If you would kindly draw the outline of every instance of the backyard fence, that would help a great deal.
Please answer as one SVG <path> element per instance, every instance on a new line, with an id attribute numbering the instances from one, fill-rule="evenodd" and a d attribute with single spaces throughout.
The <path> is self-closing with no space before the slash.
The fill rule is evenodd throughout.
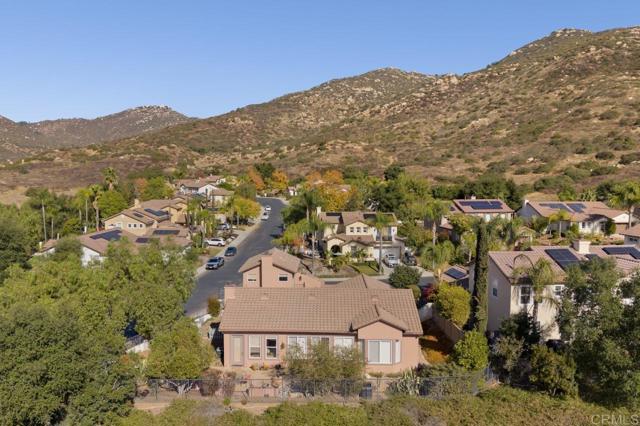
<path id="1" fill-rule="evenodd" d="M 409 381 L 404 378 L 380 378 L 329 380 L 303 380 L 284 376 L 261 379 L 245 379 L 222 375 L 216 378 L 181 380 L 159 379 L 148 379 L 146 385 L 138 388 L 138 398 L 143 399 L 149 398 L 166 400 L 181 397 L 192 399 L 226 399 L 237 402 L 272 402 L 318 400 L 326 402 L 344 402 L 364 400 L 380 400 L 395 395 L 411 395 L 434 399 L 441 399 L 458 395 L 476 395 L 479 391 L 480 385 L 486 377 L 486 371 L 466 375 L 430 377 L 412 377 Z"/>
<path id="2" fill-rule="evenodd" d="M 434 306 L 432 317 L 432 319 L 436 325 L 447 337 L 454 344 L 458 342 L 464 335 L 464 331 L 458 326 L 451 321 L 440 316 L 438 312 Z"/>

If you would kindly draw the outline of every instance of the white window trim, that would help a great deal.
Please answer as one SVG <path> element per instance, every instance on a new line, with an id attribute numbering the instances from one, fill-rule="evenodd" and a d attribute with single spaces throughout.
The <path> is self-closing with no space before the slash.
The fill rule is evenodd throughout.
<path id="1" fill-rule="evenodd" d="M 287 336 L 287 348 L 288 348 L 293 345 L 290 344 L 290 339 L 295 338 L 296 340 L 295 346 L 300 346 L 298 340 L 303 339 L 304 339 L 304 346 L 300 348 L 302 349 L 302 353 L 305 354 L 307 353 L 307 349 L 308 341 L 306 336 L 294 335 L 289 335 L 291 336 Z"/>
<path id="2" fill-rule="evenodd" d="M 262 359 L 262 336 L 258 335 L 249 335 L 247 340 L 248 342 L 248 351 L 249 351 L 248 355 L 249 359 Z M 259 352 L 259 356 L 252 356 L 252 348 L 258 348 Z M 257 346 L 252 344 L 251 342 L 252 338 L 257 338 L 258 342 Z"/>
<path id="3" fill-rule="evenodd" d="M 521 305 L 529 305 L 532 303 L 533 299 L 533 291 L 531 287 L 531 286 L 524 285 L 520 285 L 519 287 L 518 296 L 518 303 Z M 524 303 L 522 302 L 523 290 L 525 288 L 529 289 L 529 295 L 528 293 L 529 298 L 529 302 L 528 303 Z"/>
<path id="4" fill-rule="evenodd" d="M 496 287 L 492 287 L 492 291 L 491 293 L 492 297 L 498 298 L 498 293 L 499 295 L 498 288 Z"/>
<path id="5" fill-rule="evenodd" d="M 329 347 L 331 344 L 331 338 L 328 336 L 323 336 L 309 336 L 307 342 L 311 345 L 315 345 L 322 341 L 322 339 L 327 339 L 328 341 Z"/>
<path id="6" fill-rule="evenodd" d="M 385 339 L 376 339 L 374 340 L 368 340 L 367 345 L 367 363 L 374 365 L 391 365 L 393 362 L 393 341 Z M 389 346 L 389 362 L 380 362 L 382 361 L 375 362 L 371 361 L 370 356 L 371 344 L 372 342 L 383 343 L 387 343 Z M 378 345 L 379 351 L 378 355 L 381 355 L 380 349 L 380 345 Z"/>
<path id="7" fill-rule="evenodd" d="M 397 364 L 401 363 L 402 356 L 401 355 L 402 352 L 401 347 L 401 340 L 395 340 L 394 345 L 394 363 Z"/>
<path id="8" fill-rule="evenodd" d="M 348 348 L 352 348 L 355 343 L 354 337 L 350 336 L 334 336 L 334 347 Z M 351 342 L 349 346 L 346 346 L 342 344 L 336 344 L 336 340 L 348 340 Z"/>
<path id="9" fill-rule="evenodd" d="M 280 273 L 278 276 L 278 282 L 288 282 L 289 280 L 289 276 L 288 274 Z M 282 279 L 283 278 L 285 279 Z"/>
<path id="10" fill-rule="evenodd" d="M 247 281 L 250 282 L 257 282 L 257 275 L 253 274 L 249 274 L 248 276 L 247 274 Z"/>
<path id="11" fill-rule="evenodd" d="M 265 359 L 270 359 L 270 360 L 274 359 L 278 359 L 279 352 L 278 343 L 278 336 L 272 335 L 268 335 L 264 337 L 264 342 L 265 350 L 264 355 L 265 353 Z M 267 339 L 271 339 L 275 340 L 275 356 L 271 357 L 269 354 L 267 344 Z"/>

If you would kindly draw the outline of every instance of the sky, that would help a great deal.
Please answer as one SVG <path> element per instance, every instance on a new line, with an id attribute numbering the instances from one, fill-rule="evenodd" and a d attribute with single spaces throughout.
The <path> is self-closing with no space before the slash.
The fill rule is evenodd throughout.
<path id="1" fill-rule="evenodd" d="M 287 93 L 307 89 L 331 79 L 355 75 L 383 67 L 392 67 L 429 74 L 462 73 L 474 71 L 502 58 L 512 51 L 559 28 L 579 28 L 593 31 L 640 25 L 640 0 L 544 0 L 528 1 L 510 0 L 460 1 L 349 0 L 283 1 L 201 0 L 90 0 L 20 1 L 0 0 L 0 114 L 15 121 L 34 121 L 67 117 L 93 118 L 141 105 L 167 105 L 189 116 L 204 117 L 220 114 L 249 104 L 264 102 Z"/>

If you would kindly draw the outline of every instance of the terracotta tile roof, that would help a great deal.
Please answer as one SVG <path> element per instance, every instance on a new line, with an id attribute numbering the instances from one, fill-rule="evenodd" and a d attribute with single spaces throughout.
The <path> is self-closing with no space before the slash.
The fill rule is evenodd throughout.
<path id="1" fill-rule="evenodd" d="M 465 278 L 466 277 L 468 280 L 468 276 L 469 272 L 468 269 L 462 266 L 458 265 L 453 265 L 445 271 L 441 278 L 445 281 L 449 283 L 456 282 Z M 449 271 L 452 271 L 450 270 L 454 270 L 464 275 L 464 277 L 460 278 L 457 278 L 451 275 L 449 275 Z"/>
<path id="2" fill-rule="evenodd" d="M 511 213 L 515 212 L 503 200 L 497 199 L 455 199 L 452 206 L 453 210 L 459 212 L 467 214 L 482 213 Z M 470 203 L 474 202 L 480 203 L 484 202 L 493 204 L 496 208 L 474 208 Z"/>
<path id="3" fill-rule="evenodd" d="M 361 289 L 377 289 L 382 290 L 391 289 L 392 287 L 387 284 L 369 276 L 362 274 L 356 276 L 346 280 L 334 285 L 334 287 L 344 288 Z"/>
<path id="4" fill-rule="evenodd" d="M 638 225 L 633 226 L 630 228 L 619 231 L 618 232 L 619 234 L 632 237 L 640 238 L 640 224 L 636 224 Z"/>
<path id="5" fill-rule="evenodd" d="M 219 196 L 230 196 L 234 194 L 234 192 L 232 191 L 227 190 L 223 188 L 214 188 L 213 190 L 209 192 L 210 195 Z"/>
<path id="6" fill-rule="evenodd" d="M 202 178 L 188 179 L 180 179 L 175 181 L 176 186 L 181 187 L 179 186 L 184 186 L 188 188 L 199 188 L 209 184 L 215 185 L 223 177 L 221 176 L 212 175 L 207 177 Z"/>
<path id="7" fill-rule="evenodd" d="M 181 203 L 186 204 L 186 200 L 179 197 L 172 199 L 157 199 L 144 201 L 140 203 L 139 208 L 143 209 L 147 208 L 155 210 L 161 210 L 169 207 L 173 207 L 178 208 L 177 205 Z"/>
<path id="8" fill-rule="evenodd" d="M 344 245 L 352 242 L 357 242 L 364 245 L 375 245 L 376 241 L 372 235 L 349 235 L 342 233 L 338 234 L 334 234 L 329 236 L 325 238 L 325 240 L 336 239 L 342 240 Z"/>
<path id="9" fill-rule="evenodd" d="M 405 332 L 408 328 L 405 322 L 382 308 L 376 304 L 375 304 L 366 308 L 359 314 L 354 317 L 351 326 L 352 330 L 357 330 L 379 321 L 385 323 Z"/>
<path id="10" fill-rule="evenodd" d="M 267 251 L 251 257 L 245 261 L 245 263 L 239 268 L 239 272 L 241 273 L 254 268 L 260 265 L 262 257 L 267 256 L 271 256 L 273 265 L 293 273 L 298 272 L 301 263 L 300 259 L 281 250 L 274 248 Z"/>
<path id="11" fill-rule="evenodd" d="M 572 202 L 550 201 L 528 201 L 527 204 L 531 206 L 538 214 L 544 217 L 548 217 L 561 210 L 567 211 L 571 216 L 571 221 L 578 222 L 593 220 L 599 217 L 614 219 L 619 216 L 626 213 L 621 210 L 611 208 L 602 202 L 594 202 L 578 201 Z"/>
<path id="12" fill-rule="evenodd" d="M 320 212 L 319 217 L 321 221 L 331 224 L 341 224 L 347 226 L 353 223 L 358 222 L 367 223 L 375 218 L 377 212 L 369 211 L 346 211 L 344 212 Z M 397 219 L 394 213 L 385 213 L 382 214 L 390 215 L 393 223 L 397 223 Z"/>
<path id="13" fill-rule="evenodd" d="M 564 246 L 533 246 L 530 250 L 522 251 L 493 251 L 489 252 L 489 256 L 500 270 L 507 278 L 511 278 L 515 269 L 521 267 L 527 267 L 531 264 L 525 259 L 528 258 L 534 264 L 541 258 L 547 259 L 550 263 L 552 268 L 559 278 L 564 278 L 566 275 L 564 270 L 544 251 L 548 249 L 567 249 L 580 260 L 588 259 L 570 247 Z"/>
<path id="14" fill-rule="evenodd" d="M 412 292 L 408 289 L 391 289 L 383 290 L 348 288 L 342 288 L 338 286 L 325 286 L 317 288 L 235 288 L 235 297 L 227 300 L 223 312 L 220 328 L 221 332 L 299 333 L 355 334 L 352 324 L 356 318 L 362 324 L 361 318 L 370 317 L 365 311 L 377 305 L 385 320 L 402 326 L 408 335 L 422 335 L 422 329 Z"/>
<path id="15" fill-rule="evenodd" d="M 589 249 L 590 253 L 594 254 L 602 258 L 613 258 L 615 261 L 618 268 L 625 276 L 631 274 L 639 269 L 640 269 L 640 259 L 636 259 L 632 256 L 627 254 L 617 254 L 611 255 L 604 250 L 609 247 L 622 248 L 622 247 L 637 248 L 634 246 L 629 245 L 601 246 L 595 246 L 591 245 Z"/>

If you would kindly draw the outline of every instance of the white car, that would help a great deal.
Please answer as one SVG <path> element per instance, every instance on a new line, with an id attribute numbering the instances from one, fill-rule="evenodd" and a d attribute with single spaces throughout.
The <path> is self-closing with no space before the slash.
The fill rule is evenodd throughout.
<path id="1" fill-rule="evenodd" d="M 218 237 L 214 238 L 213 238 L 206 240 L 206 244 L 209 246 L 217 246 L 221 247 L 226 245 L 226 243 L 225 239 Z"/>
<path id="2" fill-rule="evenodd" d="M 268 220 L 269 218 L 269 213 L 265 211 L 262 215 L 261 218 L 261 220 Z"/>
<path id="3" fill-rule="evenodd" d="M 267 205 L 264 207 L 265 211 L 270 212 L 271 210 L 271 206 L 269 205 Z"/>
<path id="4" fill-rule="evenodd" d="M 393 268 L 399 265 L 399 259 L 393 254 L 387 253 L 384 257 L 384 263 L 388 266 Z"/>

